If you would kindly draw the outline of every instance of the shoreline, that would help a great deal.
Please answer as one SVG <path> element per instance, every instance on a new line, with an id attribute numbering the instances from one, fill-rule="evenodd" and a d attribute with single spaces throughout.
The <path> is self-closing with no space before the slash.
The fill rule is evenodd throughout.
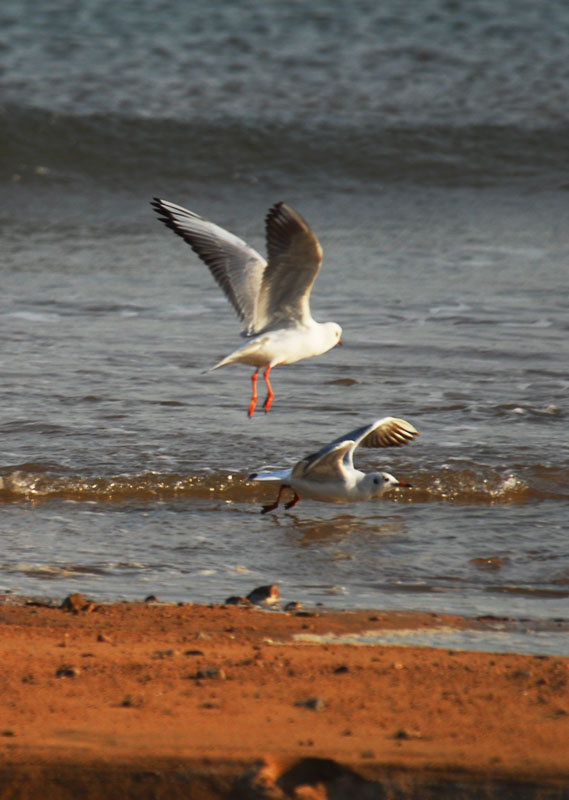
<path id="1" fill-rule="evenodd" d="M 399 792 L 401 797 L 502 797 L 515 787 L 516 797 L 567 797 L 569 793 L 569 658 L 379 644 L 310 643 L 297 637 L 350 636 L 369 630 L 473 629 L 493 622 L 424 612 L 309 610 L 273 612 L 253 607 L 136 602 L 101 604 L 78 600 L 56 605 L 11 596 L 0 598 L 2 715 L 0 726 L 0 785 L 7 796 L 51 798 L 116 796 L 218 798 L 282 798 L 369 797 L 372 790 Z"/>

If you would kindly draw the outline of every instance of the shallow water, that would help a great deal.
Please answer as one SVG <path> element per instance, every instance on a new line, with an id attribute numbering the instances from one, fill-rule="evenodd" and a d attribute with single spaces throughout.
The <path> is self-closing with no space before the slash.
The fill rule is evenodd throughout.
<path id="1" fill-rule="evenodd" d="M 172 3 L 157 21 L 151 5 L 77 3 L 72 15 L 29 14 L 32 2 L 4 7 L 2 150 L 2 258 L 0 422 L 3 447 L 0 463 L 0 590 L 57 596 L 78 590 L 99 599 L 139 598 L 151 593 L 164 600 L 216 601 L 277 581 L 283 598 L 336 607 L 388 607 L 549 619 L 567 616 L 569 569 L 567 512 L 569 495 L 567 263 L 567 106 L 557 101 L 569 84 L 567 38 L 558 3 L 537 22 L 530 3 L 457 6 L 431 1 L 423 16 L 407 19 L 397 6 L 357 3 L 346 18 L 333 5 L 266 7 L 245 27 L 251 5 L 237 2 L 227 16 L 203 5 L 199 27 L 184 4 Z M 311 300 L 314 316 L 342 324 L 344 345 L 321 357 L 272 372 L 275 401 L 270 413 L 246 417 L 251 371 L 238 365 L 208 375 L 206 370 L 238 342 L 238 325 L 229 304 L 190 249 L 158 223 L 148 203 L 154 194 L 185 205 L 233 231 L 264 253 L 263 215 L 275 200 L 289 201 L 308 219 L 324 248 L 324 264 Z M 344 432 L 389 413 L 410 420 L 422 435 L 404 450 L 358 452 L 357 464 L 365 469 L 386 469 L 414 483 L 379 502 L 330 506 L 304 500 L 290 512 L 258 513 L 273 491 L 245 483 L 246 474 L 263 466 L 287 466 Z"/>

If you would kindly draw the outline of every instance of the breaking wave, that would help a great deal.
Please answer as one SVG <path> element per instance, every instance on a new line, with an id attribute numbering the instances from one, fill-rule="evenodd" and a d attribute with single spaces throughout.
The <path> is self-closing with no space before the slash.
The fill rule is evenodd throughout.
<path id="1" fill-rule="evenodd" d="M 383 125 L 375 120 L 321 121 L 315 120 L 249 121 L 230 118 L 187 120 L 144 119 L 117 115 L 73 115 L 30 108 L 8 107 L 3 110 L 0 137 L 4 177 L 67 185 L 78 180 L 90 180 L 117 188 L 148 181 L 157 185 L 219 180 L 226 183 L 228 178 L 270 182 L 284 173 L 291 177 L 305 172 L 307 166 L 323 180 L 341 184 L 399 181 L 438 185 L 496 185 L 509 178 L 539 176 L 562 187 L 559 177 L 567 165 L 567 131 L 564 125 L 533 129 L 512 125 Z"/>
<path id="2" fill-rule="evenodd" d="M 244 474 L 220 473 L 212 475 L 189 475 L 150 472 L 131 476 L 70 476 L 53 473 L 35 465 L 22 465 L 17 468 L 5 468 L 0 475 L 0 504 L 27 501 L 39 503 L 55 500 L 108 503 L 125 502 L 136 500 L 148 502 L 190 498 L 244 503 L 263 502 L 274 493 L 274 487 L 258 485 L 247 481 Z M 413 488 L 388 494 L 390 500 L 399 503 L 442 503 L 486 505 L 505 503 L 534 503 L 546 500 L 568 500 L 569 470 L 535 466 L 522 475 L 488 468 L 453 470 L 445 468 L 430 472 L 426 470 L 412 476 Z"/>

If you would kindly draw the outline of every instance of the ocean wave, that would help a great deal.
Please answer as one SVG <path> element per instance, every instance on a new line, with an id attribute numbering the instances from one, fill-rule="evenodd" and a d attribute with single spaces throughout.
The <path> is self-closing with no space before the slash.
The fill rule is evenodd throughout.
<path id="1" fill-rule="evenodd" d="M 12 312 L 0 314 L 3 318 L 21 320 L 21 321 L 34 323 L 37 322 L 58 322 L 60 319 L 60 315 L 56 313 L 46 313 L 26 311 L 21 311 L 17 312 Z"/>
<path id="2" fill-rule="evenodd" d="M 245 475 L 237 473 L 224 473 L 204 475 L 189 475 L 150 472 L 137 475 L 101 476 L 67 476 L 44 470 L 33 465 L 24 465 L 19 468 L 4 468 L 0 475 L 0 504 L 27 501 L 38 503 L 56 500 L 109 503 L 136 501 L 164 501 L 172 499 L 206 499 L 225 502 L 244 503 L 263 503 L 274 494 L 274 487 L 265 487 L 247 482 Z M 536 502 L 547 500 L 568 500 L 569 494 L 565 488 L 569 483 L 569 469 L 543 467 L 533 467 L 531 473 L 522 477 L 512 472 L 498 471 L 490 468 L 421 470 L 420 474 L 412 476 L 413 487 L 405 492 L 391 492 L 389 500 L 399 503 L 421 503 L 438 502 L 466 505 L 483 505 Z"/>
<path id="3" fill-rule="evenodd" d="M 419 184 L 453 186 L 492 186 L 501 182 L 539 177 L 541 184 L 567 189 L 563 177 L 569 167 L 566 127 L 477 126 L 445 125 L 387 127 L 372 118 L 320 122 L 306 118 L 267 122 L 223 117 L 182 120 L 144 119 L 119 115 L 73 115 L 23 107 L 4 107 L 0 136 L 3 164 L 0 169 L 5 179 L 59 186 L 86 179 L 118 189 L 152 183 L 157 186 L 234 180 L 270 182 L 285 174 L 291 179 L 313 173 L 329 184 L 405 181 Z"/>

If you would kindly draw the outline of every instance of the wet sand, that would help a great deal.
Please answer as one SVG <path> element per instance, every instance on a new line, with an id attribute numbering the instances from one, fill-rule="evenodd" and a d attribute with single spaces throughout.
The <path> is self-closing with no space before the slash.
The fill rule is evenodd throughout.
<path id="1" fill-rule="evenodd" d="M 299 643 L 298 634 L 342 634 L 373 630 L 471 626 L 478 623 L 444 615 L 379 611 L 283 613 L 248 607 L 128 603 L 97 605 L 79 599 L 63 608 L 5 598 L 0 604 L 1 640 L 0 797 L 5 798 L 181 798 L 311 798 L 429 797 L 569 798 L 569 662 L 568 658 L 452 651 L 432 648 Z"/>

